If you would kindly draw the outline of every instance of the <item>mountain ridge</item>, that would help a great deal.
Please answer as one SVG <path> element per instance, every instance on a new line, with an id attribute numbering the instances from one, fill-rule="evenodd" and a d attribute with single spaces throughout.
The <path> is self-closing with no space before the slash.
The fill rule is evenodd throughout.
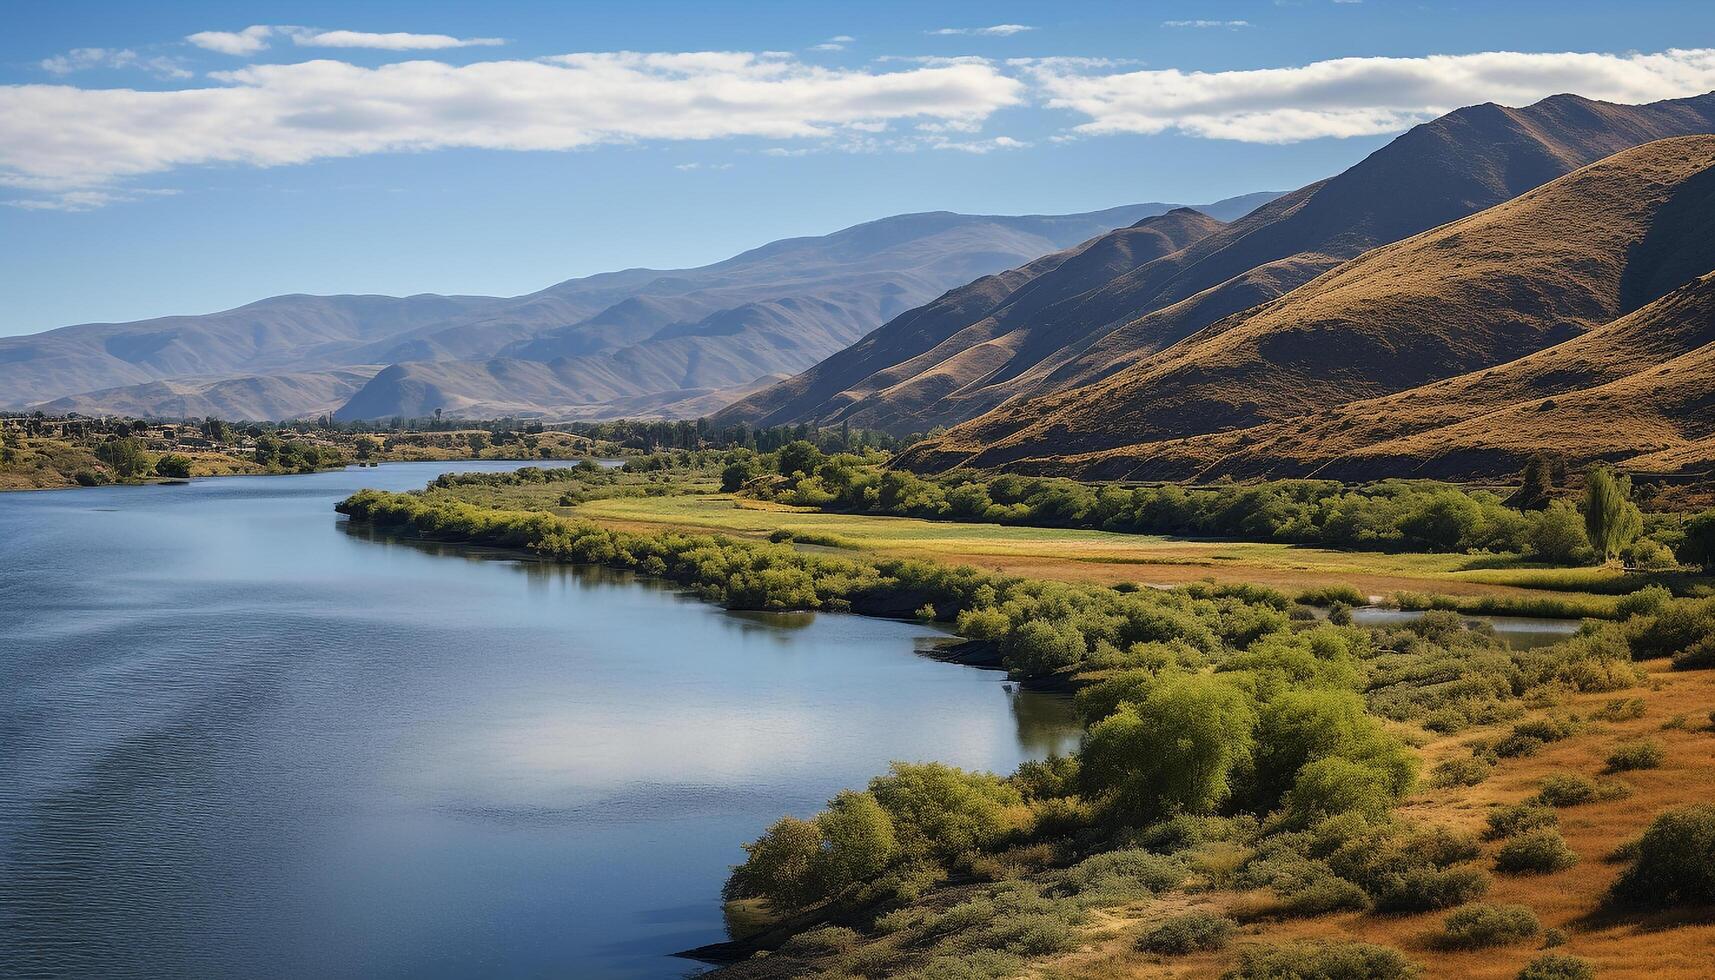
<path id="1" fill-rule="evenodd" d="M 1281 196 L 1222 229 L 1177 251 L 1107 279 L 1089 278 L 1053 287 L 1064 299 L 1053 309 L 945 325 L 933 346 L 932 371 L 919 379 L 902 359 L 859 362 L 844 356 L 738 403 L 717 417 L 724 422 L 850 424 L 886 429 L 899 434 L 967 421 L 999 407 L 1102 380 L 1226 317 L 1280 297 L 1367 250 L 1501 203 L 1572 169 L 1652 138 L 1715 130 L 1715 95 L 1626 107 L 1566 95 L 1517 109 L 1487 104 L 1460 109 L 1406 132 L 1346 171 Z M 869 350 L 889 350 L 887 338 L 864 338 Z M 1065 278 L 1073 273 L 1052 268 L 1028 277 Z M 900 329 L 889 323 L 877 333 Z"/>
<path id="2" fill-rule="evenodd" d="M 208 315 L 163 317 L 134 322 L 81 324 L 21 337 L 0 338 L 0 398 L 12 407 L 29 407 L 75 395 L 102 395 L 144 408 L 152 389 L 170 402 L 183 392 L 136 387 L 170 379 L 192 383 L 419 361 L 487 360 L 502 356 L 541 361 L 619 350 L 645 342 L 670 326 L 685 332 L 724 311 L 797 299 L 821 301 L 819 308 L 800 307 L 813 357 L 760 365 L 759 374 L 801 369 L 859 334 L 854 318 L 883 319 L 963 282 L 1172 206 L 1140 204 L 1072 215 L 993 216 L 932 212 L 879 219 L 826 235 L 782 239 L 693 270 L 630 269 L 567 280 L 519 297 L 285 294 Z M 633 399 L 650 393 L 622 385 L 611 397 Z M 754 376 L 718 378 L 713 385 L 750 384 Z M 98 410 L 101 402 L 86 396 L 80 404 Z M 670 392 L 661 392 L 663 405 L 676 402 Z M 306 401 L 299 412 L 324 409 Z M 709 385 L 692 384 L 687 395 Z"/>
<path id="3" fill-rule="evenodd" d="M 1214 324 L 1184 341 L 1104 380 L 1004 407 L 915 448 L 902 462 L 920 470 L 967 466 L 1133 479 L 1327 475 L 1361 479 L 1407 472 L 1454 475 L 1459 465 L 1428 463 L 1435 438 L 1476 445 L 1480 419 L 1529 398 L 1568 397 L 1591 385 L 1626 385 L 1625 378 L 1660 366 L 1651 351 L 1665 340 L 1638 334 L 1638 322 L 1673 332 L 1696 331 L 1709 307 L 1687 303 L 1685 280 L 1715 270 L 1715 134 L 1662 139 L 1612 155 L 1492 208 L 1365 253 L 1284 296 Z M 1514 430 L 1536 430 L 1544 448 L 1564 441 L 1513 419 Z M 1551 357 L 1555 366 L 1545 375 L 1534 366 Z M 1426 458 L 1408 467 L 1412 452 Z M 1519 459 L 1496 457 L 1507 468 Z"/>

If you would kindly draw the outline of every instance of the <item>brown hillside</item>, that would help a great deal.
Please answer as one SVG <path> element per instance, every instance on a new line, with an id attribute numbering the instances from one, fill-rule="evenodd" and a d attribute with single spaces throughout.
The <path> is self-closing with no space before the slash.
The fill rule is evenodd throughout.
<path id="1" fill-rule="evenodd" d="M 1414 392 L 1366 413 L 1368 428 L 1345 416 L 1322 428 L 1299 417 L 1503 364 L 1602 327 L 1678 284 L 1676 276 L 1715 268 L 1715 170 L 1715 135 L 1664 140 L 1614 155 L 1512 201 L 1364 255 L 1274 302 L 1231 317 L 1103 382 L 998 409 L 913 454 L 912 464 L 925 467 L 1009 465 L 1116 475 L 1190 476 L 1247 449 L 1253 441 L 1291 442 L 1277 430 L 1168 446 L 1158 444 L 1292 419 L 1303 431 L 1324 431 L 1327 444 L 1308 453 L 1318 459 L 1447 422 L 1508 401 L 1499 379 L 1478 379 L 1440 391 Z M 1587 344 L 1584 381 L 1594 380 L 1590 362 L 1637 363 L 1635 353 L 1602 351 Z M 1278 453 L 1259 469 L 1280 469 Z"/>
<path id="2" fill-rule="evenodd" d="M 1003 303 L 973 320 L 933 317 L 929 336 L 920 310 L 903 315 L 850 349 L 785 384 L 742 401 L 722 415 L 723 421 L 832 423 L 840 421 L 903 432 L 967 420 L 1001 405 L 1101 380 L 1181 341 L 1222 318 L 1283 295 L 1362 252 L 1474 213 L 1620 150 L 1663 137 L 1715 131 L 1715 95 L 1632 107 L 1559 95 L 1520 110 L 1489 104 L 1462 109 L 1410 131 L 1333 179 L 1295 191 L 1170 255 L 1109 277 L 1070 265 L 1043 270 L 1030 285 L 1055 298 L 1051 305 Z"/>
<path id="3" fill-rule="evenodd" d="M 806 372 L 743 401 L 716 418 L 721 422 L 749 421 L 766 426 L 809 416 L 830 423 L 853 411 L 853 424 L 888 427 L 879 413 L 881 404 L 898 406 L 900 415 L 913 418 L 950 398 L 973 377 L 986 377 L 1003 368 L 1032 339 L 1029 332 L 1014 329 L 1015 322 L 1050 319 L 1045 311 L 1076 302 L 1090 283 L 1103 283 L 1176 252 L 1223 227 L 1219 221 L 1186 208 L 1162 214 L 1004 273 L 980 279 L 900 316 Z"/>

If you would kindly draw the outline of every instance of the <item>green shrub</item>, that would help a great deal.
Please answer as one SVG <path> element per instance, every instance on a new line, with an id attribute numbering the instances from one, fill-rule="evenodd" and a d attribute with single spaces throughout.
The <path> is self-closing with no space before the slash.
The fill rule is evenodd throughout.
<path id="1" fill-rule="evenodd" d="M 1617 772 L 1658 768 L 1661 764 L 1665 755 L 1661 745 L 1653 740 L 1646 739 L 1619 743 L 1608 756 L 1606 761 L 1609 772 Z"/>
<path id="2" fill-rule="evenodd" d="M 1701 568 L 1706 572 L 1715 573 L 1715 510 L 1709 510 L 1691 518 L 1684 527 L 1684 537 L 1675 552 L 1681 562 Z"/>
<path id="3" fill-rule="evenodd" d="M 1420 968 L 1394 948 L 1354 942 L 1322 944 L 1302 942 L 1276 946 L 1254 946 L 1240 950 L 1238 966 L 1225 975 L 1225 980 L 1412 980 L 1422 974 Z"/>
<path id="4" fill-rule="evenodd" d="M 189 478 L 191 475 L 192 459 L 180 454 L 169 454 L 161 457 L 155 462 L 155 472 L 161 476 L 171 478 Z"/>
<path id="5" fill-rule="evenodd" d="M 1674 602 L 1653 616 L 1639 616 L 1626 623 L 1627 634 L 1634 657 L 1641 659 L 1666 658 L 1687 650 L 1715 633 L 1715 600 Z"/>
<path id="6" fill-rule="evenodd" d="M 1328 585 L 1305 589 L 1298 594 L 1297 601 L 1309 605 L 1331 607 L 1337 604 L 1343 604 L 1349 607 L 1360 607 L 1368 604 L 1368 596 L 1353 586 L 1347 585 Z"/>
<path id="7" fill-rule="evenodd" d="M 1550 953 L 1537 957 L 1524 967 L 1517 976 L 1517 980 L 1594 980 L 1596 973 L 1594 968 L 1588 961 L 1572 955 Z"/>
<path id="8" fill-rule="evenodd" d="M 1715 631 L 1695 642 L 1672 656 L 1672 668 L 1682 670 L 1715 668 Z"/>
<path id="9" fill-rule="evenodd" d="M 1281 894 L 1280 912 L 1285 915 L 1299 917 L 1314 917 L 1338 911 L 1361 911 L 1369 909 L 1372 904 L 1368 893 L 1360 886 L 1330 873 L 1307 881 L 1298 887 Z"/>
<path id="10" fill-rule="evenodd" d="M 1578 857 L 1568 846 L 1558 831 L 1550 828 L 1537 828 L 1510 838 L 1500 847 L 1495 856 L 1495 867 L 1498 872 L 1515 875 L 1552 873 L 1570 868 L 1578 862 Z"/>
<path id="11" fill-rule="evenodd" d="M 797 957 L 812 957 L 833 955 L 848 952 L 857 946 L 860 938 L 853 929 L 835 926 L 825 926 L 800 933 L 790 938 L 780 949 L 781 953 Z"/>
<path id="12" fill-rule="evenodd" d="M 1715 903 L 1715 805 L 1698 804 L 1673 808 L 1659 814 L 1635 845 L 1631 866 L 1623 872 L 1614 887 L 1614 896 L 1621 904 L 1634 907 L 1658 907 Z"/>
<path id="13" fill-rule="evenodd" d="M 1347 813 L 1376 818 L 1388 812 L 1396 799 L 1387 771 L 1339 757 L 1327 757 L 1309 763 L 1299 772 L 1297 781 L 1287 794 L 1284 809 L 1289 826 L 1303 827 L 1326 817 Z"/>
<path id="14" fill-rule="evenodd" d="M 1528 720 L 1516 724 L 1513 730 L 1514 734 L 1537 739 L 1545 743 L 1559 741 L 1576 733 L 1578 726 L 1574 720 L 1566 717 L 1547 716 Z"/>
<path id="15" fill-rule="evenodd" d="M 1448 914 L 1444 922 L 1443 942 L 1450 947 L 1468 949 L 1485 948 L 1519 942 L 1537 935 L 1541 930 L 1540 920 L 1530 908 L 1520 905 L 1506 905 L 1472 904 L 1460 908 Z"/>
<path id="16" fill-rule="evenodd" d="M 1534 735 L 1515 732 L 1504 737 L 1492 747 L 1494 754 L 1501 758 L 1512 758 L 1532 756 L 1545 744 L 1544 740 Z"/>
<path id="17" fill-rule="evenodd" d="M 1599 789 L 1594 781 L 1580 774 L 1570 773 L 1555 773 L 1544 778 L 1534 800 L 1548 806 L 1559 807 L 1573 806 L 1589 802 L 1597 798 Z"/>
<path id="18" fill-rule="evenodd" d="M 1117 711 L 1088 730 L 1083 748 L 1080 778 L 1090 797 L 1102 800 L 1116 818 L 1126 823 L 1145 824 L 1175 812 L 1207 813 L 1230 796 L 1234 769 L 1251 758 L 1256 717 L 1247 697 L 1222 676 L 1192 675 L 1165 678 L 1150 690 L 1142 704 L 1122 703 Z"/>
<path id="19" fill-rule="evenodd" d="M 1554 501 L 1539 517 L 1530 535 L 1530 551 L 1538 559 L 1549 564 L 1564 565 L 1579 563 L 1590 553 L 1590 543 L 1583 521 L 1576 508 L 1568 501 Z"/>
<path id="20" fill-rule="evenodd" d="M 1415 867 L 1382 876 L 1368 889 L 1376 909 L 1385 912 L 1415 912 L 1449 908 L 1475 899 L 1486 893 L 1490 885 L 1489 875 L 1473 865 L 1458 865 L 1451 867 Z"/>
<path id="21" fill-rule="evenodd" d="M 1617 779 L 1593 780 L 1580 774 L 1566 773 L 1556 773 L 1545 777 L 1537 794 L 1529 801 L 1553 807 L 1570 807 L 1590 802 L 1623 798 L 1631 794 L 1631 787 Z"/>
<path id="22" fill-rule="evenodd" d="M 1616 613 L 1619 619 L 1627 619 L 1639 615 L 1653 615 L 1658 613 L 1673 600 L 1672 592 L 1662 585 L 1650 585 L 1620 598 L 1616 605 Z"/>
<path id="23" fill-rule="evenodd" d="M 1460 757 L 1446 760 L 1436 765 L 1431 771 L 1430 785 L 1442 788 L 1475 786 L 1486 780 L 1493 771 L 1493 767 L 1479 757 Z"/>
<path id="24" fill-rule="evenodd" d="M 895 762 L 887 775 L 873 778 L 868 789 L 891 820 L 900 853 L 945 862 L 964 852 L 992 847 L 1021 828 L 1025 812 L 1022 796 L 1015 787 L 991 774 L 967 772 L 937 763 L 911 764 Z"/>
<path id="25" fill-rule="evenodd" d="M 1027 676 L 1042 676 L 1074 666 L 1082 660 L 1087 652 L 1086 640 L 1081 632 L 1068 623 L 1033 619 L 1014 630 L 1002 643 L 1003 661 L 1008 668 Z"/>
<path id="26" fill-rule="evenodd" d="M 1079 894 L 1097 892 L 1145 895 L 1173 888 L 1185 878 L 1186 872 L 1181 862 L 1173 858 L 1140 849 L 1128 849 L 1097 854 L 1066 870 L 1067 883 Z"/>
<path id="27" fill-rule="evenodd" d="M 991 950 L 979 950 L 965 955 L 941 955 L 933 957 L 920 969 L 905 975 L 910 980 L 998 980 L 1016 975 L 1023 965 L 1023 960 L 1012 954 Z"/>
<path id="28" fill-rule="evenodd" d="M 1192 912 L 1171 917 L 1139 939 L 1137 946 L 1143 951 L 1166 955 L 1181 955 L 1224 948 L 1229 941 L 1237 925 L 1231 919 L 1205 912 Z"/>

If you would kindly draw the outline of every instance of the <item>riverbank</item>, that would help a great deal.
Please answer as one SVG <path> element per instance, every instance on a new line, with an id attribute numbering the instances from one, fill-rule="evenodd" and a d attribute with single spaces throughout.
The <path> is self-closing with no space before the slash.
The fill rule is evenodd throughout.
<path id="1" fill-rule="evenodd" d="M 611 454 L 611 447 L 569 433 L 544 432 L 495 444 L 486 430 L 394 434 L 386 438 L 360 433 L 320 433 L 298 439 L 243 438 L 213 446 L 200 437 L 178 437 L 176 430 L 142 429 L 144 436 L 120 436 L 102 429 L 74 437 L 28 436 L 14 426 L 0 436 L 0 491 L 63 489 L 114 484 L 149 485 L 195 478 L 294 474 L 393 462 L 465 462 L 506 461 L 551 463 Z"/>
<path id="2" fill-rule="evenodd" d="M 967 637 L 959 659 L 1081 689 L 1080 708 L 1093 724 L 1125 700 L 1149 697 L 1167 677 L 1219 691 L 1228 677 L 1264 720 L 1282 699 L 1360 696 L 1371 735 L 1410 744 L 1431 770 L 1426 781 L 1399 786 L 1399 797 L 1337 832 L 1371 864 L 1299 847 L 1287 812 L 1199 805 L 1201 823 L 1117 830 L 1098 784 L 1020 771 L 991 792 L 1021 794 L 1018 812 L 988 847 L 934 858 L 934 874 L 902 892 L 840 891 L 797 911 L 738 894 L 734 913 L 764 928 L 694 953 L 731 963 L 722 973 L 736 978 L 787 977 L 810 971 L 1003 977 L 1030 966 L 1077 978 L 1169 968 L 1184 976 L 1215 976 L 1234 967 L 1236 950 L 1312 956 L 1290 942 L 1334 943 L 1332 956 L 1358 955 L 1351 943 L 1387 944 L 1381 953 L 1447 973 L 1511 978 L 1533 954 L 1527 945 L 1475 953 L 1444 941 L 1439 923 L 1453 906 L 1484 898 L 1527 905 L 1567 950 L 1622 975 L 1627 966 L 1672 977 L 1700 975 L 1688 959 L 1707 929 L 1694 918 L 1640 919 L 1609 904 L 1606 891 L 1624 868 L 1586 852 L 1574 871 L 1545 875 L 1487 874 L 1512 838 L 1482 836 L 1488 819 L 1553 782 L 1595 770 L 1616 744 L 1655 742 L 1656 769 L 1626 777 L 1625 799 L 1556 797 L 1565 839 L 1575 851 L 1639 831 L 1659 809 L 1704 798 L 1715 781 L 1704 721 L 1690 710 L 1715 693 L 1709 672 L 1670 668 L 1660 658 L 1644 673 L 1631 660 L 1664 656 L 1653 606 L 1627 623 L 1525 650 L 1509 650 L 1447 612 L 1368 628 L 1329 626 L 1294 618 L 1292 597 L 1273 589 L 1194 582 L 1171 591 L 1011 576 L 876 547 L 851 528 L 810 530 L 811 549 L 782 534 L 742 537 L 644 522 L 609 527 L 588 515 L 719 500 L 711 494 L 624 495 L 525 509 L 556 487 L 453 482 L 420 495 L 360 493 L 341 505 L 347 514 L 436 539 L 477 541 L 663 577 L 728 608 L 810 608 L 939 618 Z M 1140 941 L 1175 916 L 1194 912 L 1230 922 L 1232 940 L 1191 956 L 1139 950 Z M 1406 897 L 1387 890 L 1408 864 L 1413 883 Z M 505 509 L 471 503 L 504 492 Z M 727 499 L 723 506 L 751 518 L 760 512 Z M 1041 528 L 1004 531 L 1052 541 Z M 893 821 L 917 819 L 909 809 L 886 811 Z M 1196 738 L 1198 713 L 1177 729 Z M 879 800 L 899 790 L 880 776 Z M 1127 878 L 1135 864 L 1151 884 Z"/>

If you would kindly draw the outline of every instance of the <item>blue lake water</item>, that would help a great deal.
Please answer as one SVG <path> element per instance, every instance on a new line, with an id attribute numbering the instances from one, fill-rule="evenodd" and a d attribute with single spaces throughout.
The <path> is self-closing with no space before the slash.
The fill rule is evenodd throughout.
<path id="1" fill-rule="evenodd" d="M 0 976 L 219 977 L 674 977 L 700 969 L 668 953 L 724 938 L 717 892 L 742 844 L 783 813 L 806 814 L 900 758 L 999 770 L 1076 744 L 1069 707 L 1057 698 L 1012 692 L 999 674 L 936 662 L 919 653 L 934 635 L 920 626 L 846 616 L 761 616 L 729 613 L 628 576 L 395 541 L 348 527 L 331 505 L 360 486 L 410 490 L 449 470 L 508 469 L 521 464 L 425 463 L 287 477 L 228 478 L 185 485 L 0 494 Z"/>

